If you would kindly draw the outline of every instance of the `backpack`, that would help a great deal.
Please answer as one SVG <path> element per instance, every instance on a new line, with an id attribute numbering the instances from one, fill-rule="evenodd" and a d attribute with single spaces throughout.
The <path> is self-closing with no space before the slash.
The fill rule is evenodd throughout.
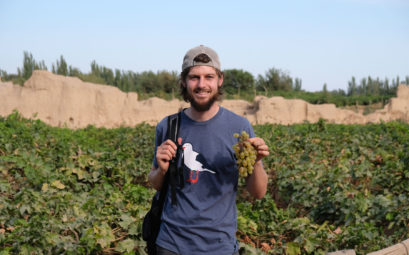
<path id="1" fill-rule="evenodd" d="M 181 112 L 175 114 L 168 116 L 168 127 L 166 137 L 166 139 L 171 139 L 177 146 L 176 157 L 170 161 L 169 168 L 165 175 L 161 190 L 156 193 L 153 198 L 150 210 L 148 211 L 143 220 L 142 233 L 143 240 L 146 241 L 146 250 L 149 255 L 156 255 L 156 239 L 160 229 L 161 221 L 161 217 L 168 187 L 170 186 L 171 190 L 171 197 L 172 205 L 177 205 L 176 196 L 176 185 L 183 187 L 183 173 L 181 168 L 183 160 L 182 148 L 177 141 L 180 126 Z"/>

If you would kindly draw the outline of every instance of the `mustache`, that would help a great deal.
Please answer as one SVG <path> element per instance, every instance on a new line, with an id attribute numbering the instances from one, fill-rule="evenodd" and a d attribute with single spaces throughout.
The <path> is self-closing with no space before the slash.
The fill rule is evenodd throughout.
<path id="1" fill-rule="evenodd" d="M 196 93 L 203 92 L 212 92 L 212 90 L 211 89 L 207 89 L 197 88 L 192 91 Z"/>

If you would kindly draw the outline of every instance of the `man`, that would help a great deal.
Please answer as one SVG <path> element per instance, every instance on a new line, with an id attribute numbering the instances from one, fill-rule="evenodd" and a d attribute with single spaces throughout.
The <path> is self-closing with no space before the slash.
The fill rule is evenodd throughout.
<path id="1" fill-rule="evenodd" d="M 183 172 L 185 182 L 183 188 L 179 187 L 176 192 L 177 205 L 172 205 L 169 191 L 165 203 L 159 235 L 156 241 L 158 254 L 175 254 L 186 255 L 207 254 L 227 255 L 238 254 L 238 243 L 235 236 L 237 229 L 236 194 L 239 176 L 234 151 L 232 147 L 237 141 L 233 134 L 245 131 L 251 135 L 249 140 L 257 151 L 257 157 L 253 173 L 246 178 L 247 189 L 252 196 L 259 199 L 265 195 L 267 188 L 267 177 L 261 159 L 269 154 L 268 148 L 263 139 L 254 137 L 254 132 L 248 120 L 220 106 L 217 101 L 222 93 L 221 89 L 223 78 L 217 53 L 210 48 L 201 45 L 188 51 L 184 57 L 180 79 L 181 93 L 185 101 L 190 102 L 190 107 L 182 111 L 178 143 L 183 146 L 184 165 Z M 176 153 L 177 147 L 171 140 L 165 140 L 167 125 L 167 117 L 156 126 L 155 149 L 155 155 L 152 169 L 148 177 L 150 182 L 156 190 L 160 190 L 165 175 L 169 167 L 169 162 Z"/>

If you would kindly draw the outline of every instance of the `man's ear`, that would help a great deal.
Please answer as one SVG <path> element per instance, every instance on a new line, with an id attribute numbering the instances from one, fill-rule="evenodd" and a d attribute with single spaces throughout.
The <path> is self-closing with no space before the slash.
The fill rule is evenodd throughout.
<path id="1" fill-rule="evenodd" d="M 219 77 L 218 86 L 221 87 L 223 82 L 224 74 L 223 74 Z"/>

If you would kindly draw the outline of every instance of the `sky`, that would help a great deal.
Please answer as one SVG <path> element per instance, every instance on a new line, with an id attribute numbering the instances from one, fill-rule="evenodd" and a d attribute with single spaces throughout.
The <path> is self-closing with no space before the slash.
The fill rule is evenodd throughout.
<path id="1" fill-rule="evenodd" d="M 110 1 L 76 0 L 65 1 L 37 0 L 0 0 L 0 68 L 8 73 L 17 73 L 17 68 L 21 68 L 25 51 L 31 53 L 37 62 L 44 61 L 49 71 L 62 54 L 68 64 L 86 73 L 90 71 L 90 63 L 95 60 L 97 64 L 113 69 L 136 72 L 151 71 L 180 71 L 184 54 L 191 48 L 203 44 L 217 51 L 221 61 L 222 69 L 240 69 L 252 73 L 255 78 L 273 68 L 279 69 L 291 76 L 302 80 L 302 89 L 309 91 L 321 91 L 325 82 L 328 90 L 346 89 L 353 75 L 358 80 L 368 77 L 393 80 L 398 76 L 402 79 L 409 75 L 409 0 L 263 0 L 243 1 L 239 0 L 177 1 L 153 1 L 123 0 Z"/>

